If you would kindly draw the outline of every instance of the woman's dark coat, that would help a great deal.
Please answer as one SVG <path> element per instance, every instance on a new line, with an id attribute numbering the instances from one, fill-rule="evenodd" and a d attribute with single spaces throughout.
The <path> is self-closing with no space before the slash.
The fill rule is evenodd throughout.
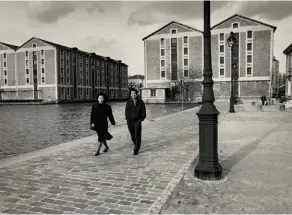
<path id="1" fill-rule="evenodd" d="M 90 125 L 94 124 L 94 127 L 90 127 L 97 132 L 99 141 L 108 140 L 112 138 L 108 131 L 108 121 L 107 119 L 108 117 L 112 125 L 115 125 L 115 120 L 113 116 L 111 106 L 105 103 L 99 104 L 93 104 L 91 112 Z"/>

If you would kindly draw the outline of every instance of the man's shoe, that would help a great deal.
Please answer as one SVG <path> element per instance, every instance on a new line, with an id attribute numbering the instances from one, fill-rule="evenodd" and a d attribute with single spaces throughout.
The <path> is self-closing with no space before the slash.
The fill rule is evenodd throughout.
<path id="1" fill-rule="evenodd" d="M 104 149 L 103 152 L 107 152 L 109 149 L 109 147 L 108 147 Z"/>
<path id="2" fill-rule="evenodd" d="M 99 156 L 100 154 L 100 152 L 96 152 L 94 156 Z"/>
<path id="3" fill-rule="evenodd" d="M 137 154 L 139 153 L 134 151 L 133 155 L 139 155 Z"/>

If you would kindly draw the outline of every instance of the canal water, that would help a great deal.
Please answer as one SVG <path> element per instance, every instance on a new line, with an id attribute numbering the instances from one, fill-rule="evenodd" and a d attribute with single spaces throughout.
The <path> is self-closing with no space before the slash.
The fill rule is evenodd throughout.
<path id="1" fill-rule="evenodd" d="M 90 113 L 92 105 L 92 103 L 84 103 L 82 104 L 43 105 L 22 105 L 0 106 L 0 159 L 18 155 L 36 150 L 45 148 L 54 145 L 70 141 L 95 134 L 89 128 Z M 155 118 L 179 111 L 181 110 L 181 104 L 147 104 L 147 119 L 151 119 Z M 125 124 L 124 110 L 125 106 L 125 102 L 110 102 L 117 125 Z M 184 109 L 188 109 L 197 106 L 194 104 L 184 104 Z"/>

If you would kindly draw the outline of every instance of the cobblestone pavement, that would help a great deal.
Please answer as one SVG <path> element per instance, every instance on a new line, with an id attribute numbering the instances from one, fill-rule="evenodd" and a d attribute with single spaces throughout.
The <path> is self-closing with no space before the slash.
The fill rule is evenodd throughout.
<path id="1" fill-rule="evenodd" d="M 160 212 L 162 214 L 232 214 L 237 213 L 252 214 L 275 213 L 277 214 L 292 213 L 292 193 L 291 189 L 292 185 L 291 181 L 292 173 L 290 164 L 292 161 L 291 155 L 292 151 L 291 143 L 292 119 L 292 112 L 279 112 L 279 104 L 265 108 L 263 112 L 251 108 L 247 111 L 240 110 L 239 106 L 236 106 L 236 113 L 227 113 L 224 118 L 219 127 L 219 140 L 218 142 L 219 160 L 223 168 L 223 174 L 224 178 L 220 181 L 208 182 L 210 181 L 202 181 L 194 178 L 194 170 L 196 162 L 192 164 Z"/>
<path id="2" fill-rule="evenodd" d="M 124 126 L 111 129 L 114 139 L 109 141 L 110 151 L 97 157 L 93 156 L 97 146 L 97 136 L 82 139 L 80 143 L 68 144 L 53 153 L 47 154 L 43 150 L 35 153 L 30 159 L 23 159 L 22 163 L 14 163 L 7 165 L 10 161 L 1 162 L 6 164 L 0 167 L 0 213 L 37 214 L 37 213 L 46 214 L 76 213 L 89 214 L 97 213 L 106 214 L 157 213 L 170 194 L 170 190 L 180 181 L 197 154 L 198 140 L 198 118 L 195 112 L 199 110 L 195 108 L 156 119 L 151 122 L 143 123 L 142 146 L 139 156 L 132 155 L 133 145 L 130 139 L 127 128 Z M 226 115 L 227 119 L 240 122 L 247 119 L 246 116 L 240 117 L 243 113 L 236 105 L 237 116 Z M 219 121 L 222 119 L 228 109 L 228 103 L 215 103 L 220 112 Z M 254 116 L 260 116 L 258 111 Z"/>
<path id="3" fill-rule="evenodd" d="M 93 136 L 81 144 L 72 144 L 72 147 L 58 151 L 49 155 L 39 155 L 34 158 L 0 168 L 0 213 L 32 214 L 37 213 L 48 214 L 77 213 L 88 214 L 99 213 L 116 214 L 147 213 L 159 203 L 171 185 L 181 179 L 182 175 L 181 170 L 193 160 L 196 154 L 198 138 L 198 118 L 196 114 L 198 109 L 196 108 L 177 113 L 143 124 L 142 147 L 138 156 L 132 155 L 133 146 L 126 127 L 111 129 L 114 139 L 109 141 L 110 151 L 97 157 L 93 156 L 97 146 L 97 137 Z"/>

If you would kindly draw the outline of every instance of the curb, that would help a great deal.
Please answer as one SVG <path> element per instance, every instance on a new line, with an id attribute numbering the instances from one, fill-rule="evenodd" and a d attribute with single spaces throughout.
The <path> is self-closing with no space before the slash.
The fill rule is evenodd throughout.
<path id="1" fill-rule="evenodd" d="M 182 168 L 176 175 L 168 185 L 164 191 L 162 193 L 160 197 L 151 207 L 147 212 L 146 214 L 159 214 L 162 208 L 166 203 L 174 190 L 181 181 L 187 172 L 199 152 L 199 145 L 196 150 L 192 155 L 190 159 L 186 162 Z M 219 124 L 222 122 L 227 114 L 227 112 L 223 112 L 222 114 L 223 116 L 218 123 Z M 191 109 L 189 109 L 185 111 L 189 111 Z M 199 107 L 194 107 L 197 108 Z M 185 142 L 188 143 L 190 142 Z"/>
<path id="2" fill-rule="evenodd" d="M 61 150 L 65 150 L 70 148 L 76 146 L 86 143 L 91 143 L 95 141 L 96 140 L 92 138 L 96 136 L 97 135 L 93 135 L 86 137 L 67 142 L 58 144 L 34 151 L 8 158 L 0 159 L 0 169 L 8 166 L 23 162 L 42 156 L 49 156 L 53 154 L 55 154 L 61 151 Z M 184 112 L 189 112 L 199 108 L 202 106 L 198 106 L 192 108 L 180 111 L 163 116 L 145 121 L 144 120 L 143 125 L 146 125 L 153 122 L 163 120 L 163 119 L 171 117 Z M 112 130 L 116 132 L 121 129 L 125 129 L 125 127 L 126 123 L 122 123 L 118 125 L 116 125 L 118 126 Z"/>

